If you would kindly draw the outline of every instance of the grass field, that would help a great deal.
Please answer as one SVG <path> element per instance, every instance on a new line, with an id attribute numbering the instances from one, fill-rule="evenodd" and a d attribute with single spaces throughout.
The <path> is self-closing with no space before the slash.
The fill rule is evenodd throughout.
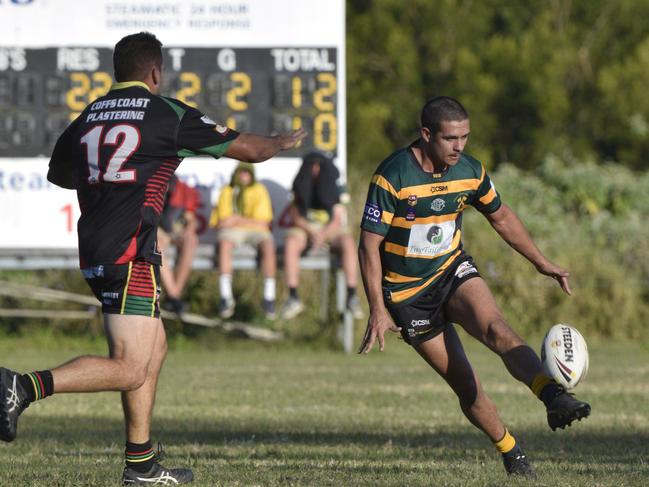
<path id="1" fill-rule="evenodd" d="M 154 440 L 163 442 L 167 452 L 166 465 L 190 465 L 195 471 L 195 485 L 216 486 L 488 486 L 513 485 L 566 486 L 649 486 L 649 353 L 637 344 L 591 345 L 591 371 L 585 383 L 578 388 L 579 395 L 593 404 L 593 416 L 565 431 L 551 432 L 546 424 L 542 405 L 523 387 L 508 377 L 498 359 L 465 338 L 468 352 L 512 433 L 520 440 L 540 475 L 537 482 L 507 479 L 498 454 L 485 437 L 465 421 L 451 392 L 404 343 L 390 338 L 385 353 L 361 356 L 295 346 L 272 347 L 246 342 L 219 342 L 213 347 L 181 344 L 170 351 L 160 384 L 154 426 Z M 122 467 L 123 441 L 120 402 L 116 392 L 87 395 L 59 395 L 31 406 L 21 419 L 17 441 L 0 445 L 0 486 L 118 485 Z M 27 342 L 23 339 L 3 338 L 0 342 L 0 364 L 21 370 L 42 369 L 84 352 L 104 353 L 102 344 L 59 339 L 52 344 Z"/>

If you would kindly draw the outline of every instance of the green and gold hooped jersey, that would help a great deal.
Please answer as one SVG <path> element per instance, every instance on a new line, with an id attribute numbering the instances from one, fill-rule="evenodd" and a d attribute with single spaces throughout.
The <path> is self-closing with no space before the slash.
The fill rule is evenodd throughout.
<path id="1" fill-rule="evenodd" d="M 369 189 L 361 226 L 363 230 L 385 236 L 380 249 L 383 269 L 383 286 L 387 299 L 394 303 L 405 303 L 410 302 L 435 283 L 462 251 L 461 234 L 462 213 L 469 204 L 486 215 L 500 209 L 501 201 L 481 162 L 463 153 L 457 164 L 449 167 L 445 173 L 437 175 L 423 171 L 411 149 L 407 147 L 396 151 L 381 163 L 373 176 Z"/>

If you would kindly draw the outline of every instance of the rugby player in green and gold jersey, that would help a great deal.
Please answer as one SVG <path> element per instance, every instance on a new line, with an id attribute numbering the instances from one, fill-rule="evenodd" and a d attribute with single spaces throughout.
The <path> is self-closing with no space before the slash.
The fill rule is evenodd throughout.
<path id="1" fill-rule="evenodd" d="M 493 403 L 484 391 L 464 352 L 453 322 L 457 324 L 500 356 L 511 375 L 528 386 L 547 408 L 548 422 L 552 429 L 561 428 L 590 415 L 590 405 L 576 399 L 544 373 L 539 357 L 508 324 L 471 258 L 463 249 L 461 238 L 462 212 L 470 204 L 484 215 L 501 238 L 533 264 L 539 272 L 555 279 L 567 294 L 571 294 L 567 271 L 548 260 L 536 246 L 519 218 L 501 199 L 481 162 L 463 152 L 470 134 L 470 121 L 467 111 L 456 99 L 440 96 L 428 100 L 422 108 L 420 138 L 407 147 L 397 150 L 380 164 L 370 183 L 363 219 L 359 255 L 363 279 L 370 309 L 368 325 L 359 353 L 369 353 L 377 339 L 382 352 L 386 330 L 401 332 L 402 337 L 446 380 L 458 397 L 462 410 L 471 423 L 483 431 L 502 454 L 507 474 L 533 476 L 534 472 L 521 448 L 503 424 Z"/>

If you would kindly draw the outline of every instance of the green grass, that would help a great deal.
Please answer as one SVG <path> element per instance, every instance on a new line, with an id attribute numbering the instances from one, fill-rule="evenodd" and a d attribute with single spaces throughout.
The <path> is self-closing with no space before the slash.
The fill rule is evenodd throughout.
<path id="1" fill-rule="evenodd" d="M 216 486 L 419 486 L 489 486 L 514 485 L 565 486 L 640 486 L 649 484 L 649 384 L 649 353 L 635 344 L 591 345 L 591 372 L 577 392 L 594 405 L 592 417 L 564 431 L 551 432 L 546 424 L 542 405 L 523 387 L 508 376 L 498 359 L 464 336 L 470 357 L 511 431 L 523 445 L 540 475 L 537 482 L 506 479 L 500 458 L 487 439 L 464 419 L 450 390 L 404 343 L 391 337 L 385 353 L 360 356 L 293 346 L 272 347 L 246 342 L 215 340 L 210 347 L 182 343 L 171 351 L 161 378 L 154 423 L 154 439 L 165 443 L 168 465 L 190 465 L 195 471 L 195 485 Z M 123 431 L 118 393 L 84 395 L 59 395 L 31 406 L 22 416 L 17 441 L 0 445 L 0 486 L 117 485 L 122 470 Z M 103 346 L 97 342 L 64 340 L 35 344 L 25 339 L 3 338 L 0 344 L 0 364 L 24 371 L 49 367 L 83 352 L 103 353 Z"/>

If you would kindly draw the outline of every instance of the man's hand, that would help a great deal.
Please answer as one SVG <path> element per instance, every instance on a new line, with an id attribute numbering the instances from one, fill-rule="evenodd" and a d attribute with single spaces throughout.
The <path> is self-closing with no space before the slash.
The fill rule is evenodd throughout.
<path id="1" fill-rule="evenodd" d="M 295 147 L 306 137 L 307 133 L 303 128 L 300 128 L 277 136 L 280 144 L 281 150 L 286 150 L 291 149 Z"/>
<path id="2" fill-rule="evenodd" d="M 380 312 L 371 313 L 368 322 L 366 331 L 358 353 L 362 353 L 367 354 L 372 348 L 378 336 L 379 348 L 381 352 L 384 350 L 384 335 L 387 330 L 394 332 L 400 332 L 401 328 L 396 326 L 386 309 Z"/>
<path id="3" fill-rule="evenodd" d="M 548 261 L 536 267 L 539 273 L 549 276 L 553 278 L 558 282 L 562 289 L 566 294 L 571 295 L 571 291 L 568 280 L 569 276 L 569 272 L 562 268 Z"/>
<path id="4" fill-rule="evenodd" d="M 243 161 L 255 163 L 265 161 L 276 155 L 281 151 L 291 149 L 298 145 L 308 135 L 305 130 L 300 128 L 280 135 L 272 136 L 263 136 L 247 133 L 242 133 L 231 142 L 223 154 L 227 157 Z"/>

